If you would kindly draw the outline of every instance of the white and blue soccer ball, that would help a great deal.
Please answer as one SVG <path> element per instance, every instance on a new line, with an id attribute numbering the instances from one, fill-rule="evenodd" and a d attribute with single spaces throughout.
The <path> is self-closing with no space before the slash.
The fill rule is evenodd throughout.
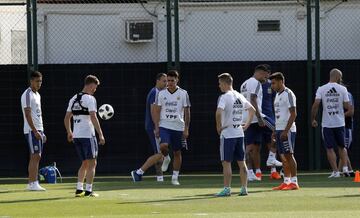
<path id="1" fill-rule="evenodd" d="M 114 111 L 113 107 L 109 104 L 104 104 L 100 106 L 98 110 L 98 114 L 100 118 L 104 120 L 108 120 L 113 117 L 114 113 Z"/>

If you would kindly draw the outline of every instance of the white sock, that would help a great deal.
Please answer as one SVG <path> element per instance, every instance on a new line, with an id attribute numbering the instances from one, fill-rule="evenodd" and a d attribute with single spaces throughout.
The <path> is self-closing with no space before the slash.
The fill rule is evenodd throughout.
<path id="1" fill-rule="evenodd" d="M 344 173 L 348 172 L 348 168 L 349 167 L 345 166 L 343 168 L 343 173 Z"/>
<path id="2" fill-rule="evenodd" d="M 156 179 L 157 177 L 157 181 L 164 181 L 164 180 L 163 176 L 157 176 Z"/>
<path id="3" fill-rule="evenodd" d="M 136 172 L 137 174 L 142 175 L 144 174 L 144 172 L 140 167 Z"/>
<path id="4" fill-rule="evenodd" d="M 172 179 L 177 179 L 179 175 L 179 171 L 173 171 Z"/>
<path id="5" fill-rule="evenodd" d="M 164 161 L 166 159 L 167 160 L 171 160 L 170 155 L 169 157 L 169 153 L 168 155 L 164 157 Z"/>
<path id="6" fill-rule="evenodd" d="M 271 173 L 277 172 L 276 167 L 271 167 Z"/>
<path id="7" fill-rule="evenodd" d="M 248 169 L 248 173 L 249 175 L 253 175 L 254 173 L 253 169 Z"/>
<path id="8" fill-rule="evenodd" d="M 256 169 L 256 173 L 261 173 L 261 171 L 258 167 L 258 169 Z"/>
<path id="9" fill-rule="evenodd" d="M 290 184 L 291 182 L 291 178 L 289 177 L 284 177 L 284 183 L 286 184 Z"/>
<path id="10" fill-rule="evenodd" d="M 79 182 L 77 182 L 77 190 L 83 190 L 83 184 L 85 183 Z"/>
<path id="11" fill-rule="evenodd" d="M 39 181 L 38 180 L 33 182 L 35 186 L 36 185 L 39 185 Z"/>
<path id="12" fill-rule="evenodd" d="M 291 177 L 291 182 L 297 184 L 298 182 L 297 176 L 293 176 L 295 177 Z"/>
<path id="13" fill-rule="evenodd" d="M 92 184 L 86 184 L 86 191 L 91 192 L 92 192 Z"/>
<path id="14" fill-rule="evenodd" d="M 275 159 L 276 157 L 276 153 L 275 153 L 271 151 L 269 151 L 268 159 Z"/>

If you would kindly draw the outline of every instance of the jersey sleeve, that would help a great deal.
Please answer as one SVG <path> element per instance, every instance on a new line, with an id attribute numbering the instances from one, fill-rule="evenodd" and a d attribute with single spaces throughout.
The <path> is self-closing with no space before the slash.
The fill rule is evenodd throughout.
<path id="1" fill-rule="evenodd" d="M 257 97 L 259 94 L 260 90 L 262 87 L 261 88 L 261 83 L 256 80 L 250 80 L 252 81 L 248 83 L 248 87 L 249 91 L 251 94 L 255 94 Z"/>
<path id="2" fill-rule="evenodd" d="M 316 92 L 315 99 L 319 99 L 318 100 L 322 99 L 321 94 L 321 87 L 319 87 Z"/>
<path id="3" fill-rule="evenodd" d="M 88 111 L 91 112 L 97 112 L 97 103 L 95 97 L 88 95 L 84 95 L 82 98 L 82 106 L 88 108 Z"/>
<path id="4" fill-rule="evenodd" d="M 154 104 L 160 106 L 162 106 L 162 102 L 163 104 L 162 99 L 164 99 L 160 96 L 162 96 L 162 92 L 161 91 L 157 93 L 156 92 L 155 100 Z"/>
<path id="5" fill-rule="evenodd" d="M 156 90 L 152 91 L 151 91 L 149 95 L 149 103 L 151 104 L 155 104 L 156 94 L 157 96 L 158 91 L 154 91 Z"/>
<path id="6" fill-rule="evenodd" d="M 225 109 L 225 106 L 226 104 L 224 95 L 221 95 L 218 100 L 217 108 L 219 108 L 223 110 Z"/>
<path id="7" fill-rule="evenodd" d="M 344 87 L 344 102 L 349 102 L 350 101 L 348 92 L 346 87 Z"/>
<path id="8" fill-rule="evenodd" d="M 68 112 L 72 112 L 72 107 L 71 109 L 74 99 L 75 98 L 71 98 L 68 104 L 68 106 L 66 111 Z"/>
<path id="9" fill-rule="evenodd" d="M 348 93 L 349 100 L 349 104 L 353 106 L 354 104 L 354 100 L 352 95 L 349 91 Z"/>
<path id="10" fill-rule="evenodd" d="M 21 100 L 22 108 L 26 108 L 31 107 L 31 98 L 30 91 L 26 91 L 26 93 L 22 96 Z"/>
<path id="11" fill-rule="evenodd" d="M 240 95 L 240 99 L 243 105 L 244 105 L 244 109 L 248 109 L 252 107 L 251 103 L 242 95 Z"/>
<path id="12" fill-rule="evenodd" d="M 289 92 L 288 95 L 288 108 L 296 107 L 296 99 L 295 95 L 291 92 Z"/>
<path id="13" fill-rule="evenodd" d="M 188 94 L 189 93 L 185 92 L 185 98 L 184 107 L 191 107 L 190 99 Z"/>

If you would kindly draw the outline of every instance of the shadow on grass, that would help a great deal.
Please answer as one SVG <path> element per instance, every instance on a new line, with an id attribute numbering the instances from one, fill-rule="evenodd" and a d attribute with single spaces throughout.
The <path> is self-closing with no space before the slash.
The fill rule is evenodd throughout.
<path id="1" fill-rule="evenodd" d="M 360 196 L 360 194 L 356 194 L 352 195 L 345 195 L 333 196 L 327 198 L 359 198 Z"/>
<path id="2" fill-rule="evenodd" d="M 74 199 L 74 197 L 58 197 L 54 198 L 45 198 L 29 199 L 21 199 L 15 200 L 1 201 L 0 199 L 0 204 L 11 204 L 22 203 L 35 202 L 48 201 L 52 201 L 68 199 Z"/>
<path id="3" fill-rule="evenodd" d="M 206 194 L 204 195 L 193 195 L 196 196 L 202 196 L 200 197 L 194 197 L 192 196 L 188 198 L 182 197 L 181 197 L 174 199 L 165 199 L 157 200 L 139 201 L 132 201 L 117 203 L 120 204 L 138 204 L 155 203 L 169 202 L 173 202 L 182 201 L 180 202 L 195 200 L 202 200 L 214 198 L 218 198 L 213 195 L 215 194 Z"/>

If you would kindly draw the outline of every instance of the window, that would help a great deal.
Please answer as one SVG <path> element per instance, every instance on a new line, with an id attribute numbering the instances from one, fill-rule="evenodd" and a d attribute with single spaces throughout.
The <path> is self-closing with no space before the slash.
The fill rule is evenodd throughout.
<path id="1" fill-rule="evenodd" d="M 257 31 L 260 32 L 278 31 L 280 31 L 280 20 L 258 20 L 258 25 L 257 23 L 258 28 Z"/>

